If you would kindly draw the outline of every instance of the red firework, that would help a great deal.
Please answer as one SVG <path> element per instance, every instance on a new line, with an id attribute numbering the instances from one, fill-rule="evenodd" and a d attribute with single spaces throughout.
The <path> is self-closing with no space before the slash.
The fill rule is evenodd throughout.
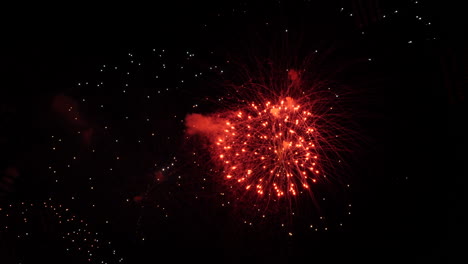
<path id="1" fill-rule="evenodd" d="M 218 163 L 222 164 L 223 174 L 227 181 L 233 182 L 249 192 L 255 192 L 259 195 L 282 197 L 286 195 L 296 195 L 302 190 L 309 190 L 311 184 L 316 183 L 322 170 L 317 149 L 318 137 L 319 133 L 314 123 L 313 113 L 306 109 L 301 109 L 301 105 L 289 96 L 285 98 L 278 98 L 278 102 L 267 101 L 259 105 L 254 102 L 228 117 L 223 125 L 223 133 L 217 137 L 213 150 L 216 154 Z"/>
<path id="2" fill-rule="evenodd" d="M 314 200 L 314 185 L 322 183 L 342 183 L 335 170 L 335 164 L 341 163 L 341 152 L 347 151 L 352 135 L 345 125 L 347 118 L 345 113 L 334 108 L 338 94 L 321 82 L 308 86 L 301 76 L 302 72 L 289 70 L 276 79 L 262 77 L 260 83 L 247 83 L 235 88 L 236 97 L 231 100 L 224 99 L 224 106 L 230 110 L 207 116 L 196 114 L 187 116 L 186 123 L 189 134 L 201 134 L 207 137 L 212 161 L 217 167 L 218 176 L 235 195 L 237 200 L 251 201 L 254 205 L 264 200 L 268 204 L 272 201 L 290 201 L 301 195 L 306 195 Z"/>

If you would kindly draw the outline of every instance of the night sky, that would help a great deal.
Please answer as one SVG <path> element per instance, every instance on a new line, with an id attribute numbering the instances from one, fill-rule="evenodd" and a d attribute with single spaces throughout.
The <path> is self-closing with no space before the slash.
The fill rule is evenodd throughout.
<path id="1" fill-rule="evenodd" d="M 435 1 L 354 1 L 270 1 L 261 4 L 248 1 L 177 3 L 127 9 L 123 12 L 78 11 L 72 7 L 56 11 L 13 12 L 2 38 L 7 45 L 2 54 L 1 70 L 5 74 L 0 102 L 0 263 L 155 263 L 167 261 L 198 261 L 218 263 L 278 263 L 354 261 L 408 261 L 446 263 L 465 258 L 466 242 L 462 236 L 466 221 L 464 214 L 466 163 L 466 101 L 468 45 L 463 7 Z M 302 67 L 304 60 L 308 62 L 304 78 L 310 75 L 333 88 L 333 107 L 344 109 L 340 123 L 350 131 L 343 161 L 330 166 L 340 181 L 317 185 L 314 194 L 320 202 L 320 209 L 298 197 L 292 214 L 281 202 L 265 216 L 256 212 L 256 201 L 235 200 L 237 193 L 225 194 L 221 169 L 211 162 L 207 138 L 188 136 L 185 117 L 195 112 L 207 116 L 232 107 L 230 87 L 261 80 L 256 68 L 271 64 L 285 72 L 264 72 L 272 85 L 288 78 L 287 71 Z"/>

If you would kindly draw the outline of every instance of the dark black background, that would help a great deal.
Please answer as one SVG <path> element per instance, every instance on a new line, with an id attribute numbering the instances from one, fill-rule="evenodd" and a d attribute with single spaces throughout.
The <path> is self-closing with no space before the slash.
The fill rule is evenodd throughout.
<path id="1" fill-rule="evenodd" d="M 273 13 L 278 15 L 278 20 L 301 24 L 306 39 L 321 36 L 332 40 L 334 33 L 358 27 L 352 20 L 347 24 L 327 17 L 336 7 L 359 5 L 363 13 L 382 12 L 408 6 L 432 18 L 434 26 L 429 32 L 422 32 L 410 22 L 409 15 L 375 26 L 370 25 L 371 36 L 367 48 L 385 63 L 368 70 L 385 80 L 377 94 L 382 104 L 377 109 L 382 117 L 374 123 L 366 125 L 367 131 L 375 140 L 374 146 L 363 158 L 365 166 L 359 169 L 360 179 L 353 195 L 353 216 L 349 229 L 341 233 L 330 232 L 291 242 L 285 250 L 275 248 L 274 241 L 248 240 L 242 245 L 231 245 L 228 238 L 222 238 L 217 241 L 207 241 L 214 235 L 188 242 L 187 235 L 167 236 L 175 241 L 141 244 L 122 237 L 119 242 L 129 263 L 162 261 L 162 255 L 177 259 L 218 260 L 222 262 L 252 260 L 280 262 L 296 262 L 303 257 L 302 261 L 372 259 L 377 262 L 388 259 L 421 261 L 450 262 L 462 256 L 466 243 L 461 235 L 465 222 L 463 212 L 466 169 L 466 128 L 465 101 L 467 46 L 462 7 L 443 2 L 424 3 L 416 7 L 404 1 L 396 2 L 368 2 L 354 1 L 352 5 L 342 3 L 314 4 L 316 19 L 308 20 L 311 28 L 323 27 L 320 36 L 315 29 L 313 37 L 307 34 L 308 25 L 299 23 L 290 16 L 301 9 L 291 3 L 278 13 L 274 4 L 247 4 L 245 9 L 257 15 L 250 16 L 250 21 L 239 22 L 229 11 L 240 3 L 177 3 L 136 8 L 115 12 L 110 7 L 100 10 L 89 7 L 69 7 L 45 12 L 17 9 L 12 16 L 5 19 L 2 41 L 6 46 L 2 53 L 2 72 L 6 75 L 1 88 L 1 170 L 14 164 L 24 172 L 24 181 L 13 199 L 41 199 L 47 196 L 47 184 L 40 184 L 31 189 L 28 178 L 36 184 L 41 177 L 31 177 L 35 168 L 48 158 L 37 158 L 44 143 L 42 139 L 50 124 L 44 122 L 52 96 L 62 91 L 79 77 L 93 75 L 97 65 L 115 60 L 115 56 L 135 48 L 170 46 L 182 49 L 186 43 L 202 49 L 207 42 L 218 48 L 233 49 L 229 45 L 230 41 L 238 36 L 248 36 L 249 23 L 263 23 L 265 17 L 275 20 Z M 35 241 L 16 251 L 30 256 L 25 259 L 40 261 L 35 258 L 71 262 L 65 253 L 53 250 L 61 242 L 55 241 Z M 199 32 L 198 25 L 205 23 L 215 28 L 209 34 Z M 415 38 L 415 45 L 408 47 L 406 35 Z M 437 40 L 426 40 L 427 36 L 435 36 Z M 218 13 L 222 14 L 222 24 L 217 17 Z M 48 255 L 41 250 L 58 256 Z"/>

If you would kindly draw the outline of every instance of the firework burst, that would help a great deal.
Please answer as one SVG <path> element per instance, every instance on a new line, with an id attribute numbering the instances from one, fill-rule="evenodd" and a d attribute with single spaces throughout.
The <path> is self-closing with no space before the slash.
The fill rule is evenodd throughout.
<path id="1" fill-rule="evenodd" d="M 351 153 L 356 140 L 350 125 L 351 115 L 346 112 L 346 104 L 339 105 L 337 101 L 344 102 L 347 94 L 342 87 L 331 87 L 331 82 L 319 81 L 305 70 L 283 69 L 270 69 L 267 71 L 261 70 L 255 79 L 250 76 L 247 82 L 240 85 L 232 85 L 228 96 L 221 98 L 221 110 L 208 115 L 194 114 L 188 115 L 186 119 L 187 131 L 189 135 L 201 135 L 208 139 L 207 149 L 215 172 L 214 178 L 226 191 L 228 199 L 244 208 L 255 208 L 255 210 L 242 210 L 260 213 L 264 218 L 266 214 L 293 215 L 298 207 L 309 207 L 311 201 L 319 209 L 318 199 L 324 196 L 324 185 L 332 188 L 336 194 L 346 185 L 346 174 L 342 171 L 346 154 Z"/>
<path id="2" fill-rule="evenodd" d="M 213 151 L 218 155 L 218 162 L 223 168 L 226 180 L 236 182 L 244 186 L 246 191 L 255 191 L 258 195 L 277 196 L 278 198 L 290 195 L 294 196 L 302 189 L 308 190 L 310 185 L 316 182 L 321 170 L 316 149 L 317 138 L 311 111 L 301 111 L 301 105 L 296 103 L 291 97 L 287 97 L 276 104 L 267 101 L 262 105 L 251 104 L 250 107 L 245 107 L 227 120 L 224 125 L 224 134 L 219 135 Z"/>

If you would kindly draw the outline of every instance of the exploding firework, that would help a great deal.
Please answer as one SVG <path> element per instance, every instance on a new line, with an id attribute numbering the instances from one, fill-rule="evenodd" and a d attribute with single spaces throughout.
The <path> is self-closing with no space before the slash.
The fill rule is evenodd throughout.
<path id="1" fill-rule="evenodd" d="M 291 97 L 287 97 L 276 104 L 268 102 L 258 106 L 254 103 L 240 111 L 233 117 L 229 118 L 224 125 L 224 134 L 218 136 L 214 152 L 219 154 L 219 161 L 223 167 L 223 171 L 227 180 L 232 180 L 244 186 L 247 191 L 254 191 L 259 195 L 264 195 L 281 197 L 288 193 L 294 196 L 300 192 L 301 188 L 307 190 L 311 184 L 315 183 L 321 170 L 316 149 L 317 138 L 312 113 L 306 110 L 302 112 L 300 104 L 295 103 Z"/>
<path id="2" fill-rule="evenodd" d="M 352 152 L 356 139 L 356 134 L 351 125 L 351 115 L 346 112 L 346 104 L 340 105 L 337 100 L 344 102 L 347 94 L 342 87 L 330 87 L 331 83 L 306 77 L 307 71 L 290 69 L 281 71 L 274 69 L 255 81 L 251 81 L 235 86 L 229 97 L 222 98 L 221 110 L 208 115 L 194 114 L 188 115 L 186 119 L 187 131 L 189 135 L 201 135 L 208 139 L 206 147 L 210 156 L 211 164 L 215 168 L 213 178 L 223 186 L 234 204 L 242 204 L 243 209 L 255 207 L 255 210 L 242 210 L 260 213 L 263 217 L 269 213 L 292 216 L 298 207 L 308 207 L 312 203 L 315 208 L 319 208 L 318 200 L 324 197 L 324 185 L 332 188 L 334 193 L 339 193 L 346 185 L 346 174 L 342 171 L 346 155 Z"/>

